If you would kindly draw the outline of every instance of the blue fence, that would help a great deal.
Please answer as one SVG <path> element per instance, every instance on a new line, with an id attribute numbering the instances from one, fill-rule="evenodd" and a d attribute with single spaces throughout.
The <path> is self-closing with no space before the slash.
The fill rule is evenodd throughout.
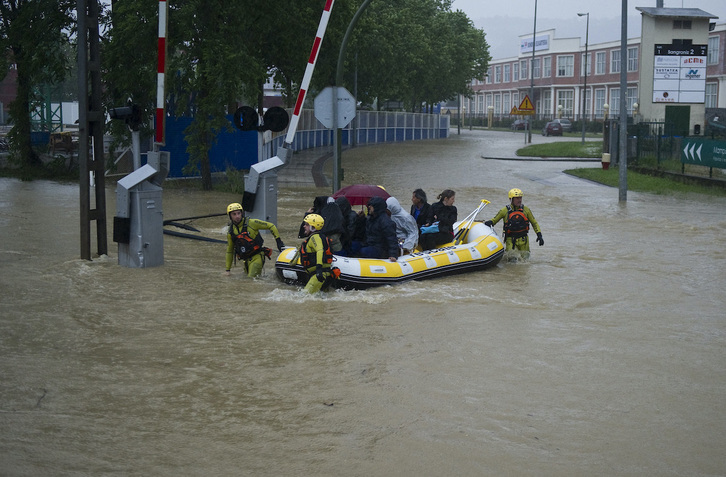
<path id="1" fill-rule="evenodd" d="M 355 120 L 342 130 L 342 146 L 348 146 L 445 138 L 449 136 L 450 119 L 448 115 L 396 112 L 358 111 Z M 218 135 L 217 142 L 210 151 L 210 165 L 212 172 L 222 172 L 228 169 L 247 170 L 258 161 L 258 143 L 261 135 L 254 131 L 240 131 L 236 129 L 231 132 L 224 131 Z M 184 138 L 184 130 L 192 123 L 192 118 L 166 118 L 166 145 L 162 149 L 171 153 L 171 164 L 168 177 L 174 178 L 186 177 L 182 170 L 188 161 L 187 144 Z M 333 145 L 333 131 L 324 127 L 315 119 L 313 110 L 302 110 L 292 149 L 296 151 Z M 286 131 L 274 135 L 271 141 L 262 148 L 262 159 L 273 157 L 285 140 Z M 227 116 L 232 125 L 233 116 Z"/>

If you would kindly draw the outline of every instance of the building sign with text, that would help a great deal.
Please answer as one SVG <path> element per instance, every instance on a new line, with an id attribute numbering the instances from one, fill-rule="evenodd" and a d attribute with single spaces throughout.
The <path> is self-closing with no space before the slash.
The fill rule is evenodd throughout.
<path id="1" fill-rule="evenodd" d="M 706 68 L 707 60 L 707 45 L 676 45 L 656 44 L 654 55 L 653 103 L 705 103 Z"/>
<path id="2" fill-rule="evenodd" d="M 534 45 L 535 51 L 549 50 L 549 42 L 550 38 L 549 35 L 541 35 L 535 37 Z M 520 54 L 528 53 L 532 53 L 533 43 L 532 38 L 520 39 Z"/>

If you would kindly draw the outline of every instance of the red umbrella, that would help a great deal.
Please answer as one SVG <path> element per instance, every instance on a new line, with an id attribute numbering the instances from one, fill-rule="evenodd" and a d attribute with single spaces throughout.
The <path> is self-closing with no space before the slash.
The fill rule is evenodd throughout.
<path id="1" fill-rule="evenodd" d="M 386 199 L 390 196 L 383 187 L 375 185 L 365 184 L 353 184 L 342 188 L 333 194 L 333 198 L 337 198 L 342 196 L 347 198 L 351 205 L 366 205 L 369 199 L 377 196 Z"/>

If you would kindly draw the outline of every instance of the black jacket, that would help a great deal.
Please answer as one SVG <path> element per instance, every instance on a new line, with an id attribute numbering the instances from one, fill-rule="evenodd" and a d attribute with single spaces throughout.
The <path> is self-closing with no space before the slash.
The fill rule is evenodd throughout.
<path id="1" fill-rule="evenodd" d="M 335 202 L 329 203 L 327 202 L 328 196 L 319 196 L 314 199 L 313 208 L 313 212 L 323 217 L 325 223 L 322 230 L 320 232 L 327 236 L 343 233 L 343 216 L 339 207 Z M 298 238 L 305 238 L 304 227 L 304 221 L 300 226 Z"/>
<path id="2" fill-rule="evenodd" d="M 424 225 L 429 224 L 433 222 L 431 209 L 431 204 L 425 202 L 422 208 L 421 212 L 417 218 L 415 215 L 416 205 L 412 205 L 410 210 L 410 214 L 415 217 L 418 225 L 419 229 Z"/>
<path id="3" fill-rule="evenodd" d="M 455 206 L 445 206 L 441 200 L 431 206 L 433 217 L 432 222 L 439 221 L 439 232 L 444 232 L 453 233 L 453 224 L 457 221 L 458 213 Z"/>
<path id="4" fill-rule="evenodd" d="M 386 211 L 386 203 L 384 199 L 380 197 L 372 197 L 368 203 L 373 209 L 373 213 L 368 216 L 366 224 L 366 244 L 377 248 L 380 253 L 379 258 L 396 257 L 399 255 L 399 249 L 395 223 L 391 220 Z"/>

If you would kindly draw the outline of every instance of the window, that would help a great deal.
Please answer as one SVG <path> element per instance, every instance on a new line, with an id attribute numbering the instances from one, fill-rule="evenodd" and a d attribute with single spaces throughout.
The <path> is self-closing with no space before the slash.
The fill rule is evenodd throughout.
<path id="1" fill-rule="evenodd" d="M 546 78 L 551 77 L 551 58 L 552 57 L 548 56 L 543 58 L 543 77 Z"/>
<path id="2" fill-rule="evenodd" d="M 589 119 L 591 116 L 591 91 L 588 89 L 585 93 L 584 116 Z"/>
<path id="3" fill-rule="evenodd" d="M 638 102 L 638 91 L 637 87 L 627 87 L 627 112 L 631 115 L 633 112 L 633 105 Z"/>
<path id="4" fill-rule="evenodd" d="M 718 83 L 707 83 L 705 93 L 705 108 L 717 108 L 718 90 Z"/>
<path id="5" fill-rule="evenodd" d="M 537 109 L 544 114 L 547 115 L 551 114 L 552 110 L 552 99 L 550 90 L 546 90 L 542 92 L 540 108 Z"/>
<path id="6" fill-rule="evenodd" d="M 511 82 L 511 66 L 510 64 L 506 64 L 505 66 L 504 64 L 504 77 L 503 82 L 507 83 Z"/>
<path id="7" fill-rule="evenodd" d="M 595 117 L 600 118 L 604 117 L 604 107 L 606 94 L 605 93 L 605 89 L 596 89 L 595 92 L 595 105 L 594 103 L 595 111 Z"/>
<path id="8" fill-rule="evenodd" d="M 535 58 L 532 62 L 532 72 L 533 78 L 540 78 L 541 76 L 541 58 Z"/>
<path id="9" fill-rule="evenodd" d="M 513 81 L 519 81 L 519 66 L 518 62 L 514 62 L 512 66 L 513 66 Z"/>
<path id="10" fill-rule="evenodd" d="M 638 71 L 638 47 L 632 47 L 627 49 L 628 59 L 627 72 L 634 72 Z"/>
<path id="11" fill-rule="evenodd" d="M 486 82 L 486 84 L 490 84 L 492 83 L 493 73 L 492 67 L 489 67 L 487 71 Z"/>
<path id="12" fill-rule="evenodd" d="M 519 99 L 519 93 L 515 93 L 517 92 L 513 93 L 512 94 L 512 103 L 514 106 L 518 106 L 520 102 Z"/>
<path id="13" fill-rule="evenodd" d="M 520 79 L 525 80 L 528 78 L 528 73 L 527 60 L 521 60 L 520 63 Z"/>
<path id="14" fill-rule="evenodd" d="M 476 109 L 476 111 L 480 113 L 484 111 L 484 95 L 477 95 L 476 100 L 477 104 Z"/>
<path id="15" fill-rule="evenodd" d="M 502 69 L 501 65 L 497 65 L 496 67 L 495 65 L 495 74 L 494 83 L 501 83 L 502 79 Z"/>
<path id="16" fill-rule="evenodd" d="M 674 20 L 673 25 L 673 29 L 691 29 L 692 27 L 692 21 L 690 20 Z"/>
<path id="17" fill-rule="evenodd" d="M 719 64 L 719 56 L 720 51 L 719 50 L 720 44 L 718 35 L 714 37 L 709 37 L 708 42 L 707 51 L 707 65 Z"/>
<path id="18" fill-rule="evenodd" d="M 619 88 L 612 88 L 610 91 L 610 101 L 609 118 L 618 118 L 620 111 L 620 92 Z"/>
<path id="19" fill-rule="evenodd" d="M 491 107 L 493 104 L 493 98 L 492 94 L 487 94 L 486 97 L 486 101 L 487 111 L 490 105 Z"/>
<path id="20" fill-rule="evenodd" d="M 501 96 L 500 94 L 496 94 L 495 96 L 494 94 L 494 110 L 495 114 L 501 114 Z"/>
<path id="21" fill-rule="evenodd" d="M 557 92 L 557 102 L 558 108 L 562 105 L 562 117 L 573 117 L 574 94 L 574 90 L 562 90 Z"/>
<path id="22" fill-rule="evenodd" d="M 580 75 L 583 76 L 590 76 L 592 67 L 591 60 L 591 55 L 589 54 L 586 56 L 584 53 L 581 58 L 581 64 Z M 585 67 L 587 68 L 587 72 L 585 74 Z"/>
<path id="23" fill-rule="evenodd" d="M 510 112 L 511 111 L 510 94 L 511 93 L 504 93 L 503 96 L 503 112 L 506 114 Z"/>
<path id="24" fill-rule="evenodd" d="M 621 68 L 620 67 L 620 60 L 621 56 L 619 50 L 611 50 L 610 54 L 611 60 L 610 74 L 611 73 L 619 73 Z"/>
<path id="25" fill-rule="evenodd" d="M 596 60 L 596 66 L 595 70 L 596 74 L 605 74 L 606 70 L 606 52 L 597 52 L 595 62 Z"/>
<path id="26" fill-rule="evenodd" d="M 564 55 L 557 57 L 557 77 L 570 77 L 574 76 L 574 55 Z"/>

